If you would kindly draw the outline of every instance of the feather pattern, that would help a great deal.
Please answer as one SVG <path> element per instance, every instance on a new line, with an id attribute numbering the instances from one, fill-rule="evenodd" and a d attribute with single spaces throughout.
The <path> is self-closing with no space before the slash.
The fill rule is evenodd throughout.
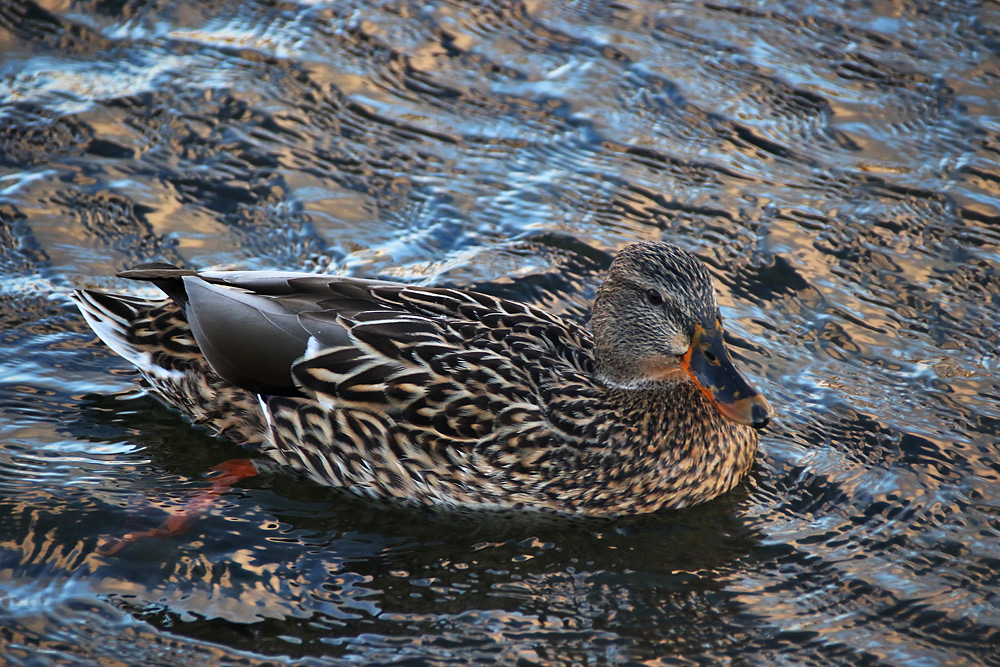
<path id="1" fill-rule="evenodd" d="M 688 355 L 701 343 L 698 332 L 719 322 L 714 293 L 705 271 L 693 256 L 667 244 L 637 244 L 618 255 L 595 305 L 595 332 L 535 307 L 474 292 L 329 276 L 273 272 L 192 272 L 161 264 L 139 266 L 120 275 L 155 282 L 171 299 L 151 300 L 79 290 L 76 299 L 91 328 L 115 351 L 137 366 L 158 396 L 193 419 L 316 480 L 366 496 L 422 505 L 536 511 L 598 516 L 641 513 L 702 503 L 735 486 L 753 464 L 758 428 L 770 417 L 770 407 L 747 385 L 729 402 L 724 388 L 680 371 L 685 360 L 675 339 L 686 336 Z M 609 335 L 596 325 L 602 309 L 618 321 Z M 658 290 L 670 301 L 664 309 L 648 294 Z M 611 346 L 610 366 L 599 352 Z"/>

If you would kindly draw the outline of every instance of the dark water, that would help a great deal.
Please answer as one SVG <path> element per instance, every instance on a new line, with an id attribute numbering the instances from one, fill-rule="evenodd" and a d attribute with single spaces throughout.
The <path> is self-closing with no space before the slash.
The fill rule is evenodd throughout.
<path id="1" fill-rule="evenodd" d="M 54 1 L 5 0 L 0 12 L 0 663 L 181 665 L 352 662 L 363 664 L 577 664 L 1000 665 L 1000 56 L 1000 7 L 978 2 L 662 3 L 649 1 L 548 3 Z M 138 391 L 126 364 L 95 340 L 66 297 L 72 285 L 124 288 L 112 273 L 139 261 L 159 258 L 193 267 L 312 269 L 433 284 L 471 285 L 582 318 L 611 255 L 627 242 L 661 237 L 693 250 L 712 266 L 738 358 L 777 409 L 753 475 L 739 490 L 706 506 L 616 526 L 505 525 L 379 509 L 280 474 L 246 481 L 184 537 L 135 544 L 112 558 L 97 555 L 101 537 L 156 524 L 204 487 L 210 466 L 242 454 L 240 448 L 210 438 Z"/>

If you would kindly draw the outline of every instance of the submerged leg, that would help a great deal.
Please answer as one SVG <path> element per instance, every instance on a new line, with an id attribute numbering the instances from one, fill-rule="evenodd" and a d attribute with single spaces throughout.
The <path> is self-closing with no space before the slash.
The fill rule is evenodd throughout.
<path id="1" fill-rule="evenodd" d="M 211 506 L 214 501 L 238 482 L 258 474 L 255 464 L 251 459 L 232 459 L 212 467 L 211 470 L 217 474 L 211 478 L 211 486 L 197 495 L 185 505 L 180 513 L 169 516 L 161 525 L 154 529 L 126 534 L 117 538 L 109 538 L 99 545 L 97 550 L 100 555 L 105 556 L 113 555 L 130 543 L 153 537 L 168 537 L 177 536 L 187 531 Z"/>

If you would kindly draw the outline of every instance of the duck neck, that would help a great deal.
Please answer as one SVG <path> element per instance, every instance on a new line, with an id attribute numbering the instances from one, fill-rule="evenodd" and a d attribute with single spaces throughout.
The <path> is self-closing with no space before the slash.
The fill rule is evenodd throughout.
<path id="1" fill-rule="evenodd" d="M 628 392 L 648 392 L 669 394 L 678 391 L 685 385 L 693 385 L 690 379 L 681 373 L 674 377 L 660 378 L 655 379 L 641 373 L 618 368 L 609 368 L 597 363 L 595 367 L 595 378 L 609 390 L 625 392 L 623 396 L 628 397 Z M 633 398 L 639 397 L 637 393 Z"/>

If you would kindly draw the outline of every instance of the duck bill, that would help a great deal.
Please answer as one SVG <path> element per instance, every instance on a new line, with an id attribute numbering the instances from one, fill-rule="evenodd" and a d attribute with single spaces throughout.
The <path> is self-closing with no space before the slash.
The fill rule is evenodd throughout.
<path id="1" fill-rule="evenodd" d="M 759 429 L 767 425 L 772 417 L 772 409 L 766 399 L 750 385 L 732 362 L 723 338 L 722 326 L 716 326 L 708 330 L 697 324 L 690 348 L 681 358 L 681 366 L 690 376 L 701 391 L 723 416 L 735 422 Z"/>

